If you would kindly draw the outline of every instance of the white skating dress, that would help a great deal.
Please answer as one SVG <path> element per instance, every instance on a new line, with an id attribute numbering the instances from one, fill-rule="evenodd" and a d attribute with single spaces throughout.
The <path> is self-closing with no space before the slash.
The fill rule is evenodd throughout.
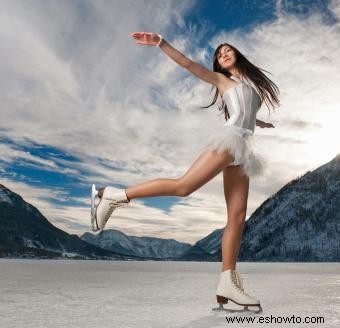
<path id="1" fill-rule="evenodd" d="M 226 89 L 223 95 L 223 100 L 227 105 L 230 117 L 221 129 L 213 134 L 205 145 L 200 150 L 215 150 L 219 153 L 227 150 L 233 154 L 235 159 L 229 166 L 241 165 L 241 172 L 249 177 L 258 177 L 263 175 L 266 165 L 264 158 L 255 151 L 255 147 L 254 132 L 256 124 L 256 115 L 261 106 L 261 99 L 257 92 L 249 83 L 234 76 L 230 76 L 238 83 L 232 87 Z"/>

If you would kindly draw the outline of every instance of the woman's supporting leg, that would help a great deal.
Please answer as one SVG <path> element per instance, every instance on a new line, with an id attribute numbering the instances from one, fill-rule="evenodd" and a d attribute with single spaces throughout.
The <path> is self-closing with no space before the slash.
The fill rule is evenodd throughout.
<path id="1" fill-rule="evenodd" d="M 215 151 L 211 151 L 207 150 L 200 155 L 185 174 L 181 177 L 177 179 L 154 179 L 132 187 L 127 188 L 126 191 L 127 196 L 130 200 L 136 198 L 159 196 L 187 196 L 205 184 L 213 178 L 232 162 L 233 162 L 234 158 L 228 151 L 219 154 Z"/>
<path id="2" fill-rule="evenodd" d="M 228 219 L 222 239 L 222 271 L 229 269 L 236 269 L 236 262 L 239 254 L 242 235 L 245 222 L 249 189 L 249 179 L 246 175 L 241 176 L 241 170 L 240 166 L 229 166 L 223 170 L 224 191 L 227 207 Z"/>

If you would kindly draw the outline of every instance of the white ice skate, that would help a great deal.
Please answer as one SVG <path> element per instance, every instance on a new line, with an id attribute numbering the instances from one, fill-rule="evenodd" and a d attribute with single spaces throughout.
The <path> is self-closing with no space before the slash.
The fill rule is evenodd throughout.
<path id="1" fill-rule="evenodd" d="M 220 280 L 216 291 L 217 303 L 219 303 L 219 308 L 213 308 L 214 311 L 241 312 L 248 311 L 255 313 L 263 312 L 259 301 L 247 294 L 244 290 L 242 283 L 243 280 L 237 270 L 229 269 L 230 270 L 223 271 L 220 275 Z M 243 310 L 224 309 L 223 304 L 228 304 L 228 299 L 238 305 L 244 306 Z M 257 311 L 249 310 L 249 307 L 256 307 L 259 309 Z"/>
<path id="2" fill-rule="evenodd" d="M 97 207 L 95 203 L 96 198 L 99 198 L 98 193 L 94 184 L 92 185 L 91 200 L 91 221 L 92 231 L 96 232 L 96 231 L 104 229 L 107 222 L 115 208 L 123 206 L 127 206 L 130 202 L 127 197 L 124 189 L 120 189 L 113 187 L 106 187 L 100 201 Z"/>

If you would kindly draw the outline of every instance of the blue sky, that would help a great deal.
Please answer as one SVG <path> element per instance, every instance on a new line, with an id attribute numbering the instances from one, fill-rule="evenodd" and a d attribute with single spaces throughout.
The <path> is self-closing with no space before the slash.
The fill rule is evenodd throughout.
<path id="1" fill-rule="evenodd" d="M 340 5 L 337 1 L 136 1 L 71 1 L 0 1 L 0 35 L 1 59 L 0 182 L 37 207 L 53 224 L 70 233 L 82 234 L 89 230 L 89 193 L 92 182 L 99 186 L 112 185 L 123 188 L 156 178 L 175 178 L 185 173 L 197 156 L 200 145 L 223 120 L 215 107 L 209 110 L 198 110 L 211 99 L 211 87 L 177 66 L 157 48 L 137 46 L 129 34 L 135 31 L 151 31 L 162 34 L 168 41 L 190 58 L 210 68 L 213 51 L 221 43 L 227 41 L 234 45 L 254 64 L 270 72 L 269 77 L 279 86 L 281 106 L 270 113 L 265 107 L 260 110 L 258 118 L 274 124 L 276 129 L 255 129 L 258 149 L 266 159 L 267 169 L 265 177 L 251 181 L 247 217 L 269 197 L 291 180 L 333 159 L 339 152 L 339 131 L 337 124 L 340 97 L 338 91 L 340 75 L 335 70 L 340 67 L 339 30 Z M 131 207 L 120 209 L 107 225 L 130 235 L 170 238 L 192 243 L 226 224 L 227 219 L 221 175 L 219 176 L 188 197 L 156 197 L 134 200 Z"/>

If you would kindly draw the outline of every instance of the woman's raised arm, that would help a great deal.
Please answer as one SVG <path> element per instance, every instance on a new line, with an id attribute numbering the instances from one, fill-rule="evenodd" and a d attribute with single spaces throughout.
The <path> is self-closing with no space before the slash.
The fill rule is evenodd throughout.
<path id="1" fill-rule="evenodd" d="M 160 41 L 159 46 L 166 55 L 167 55 L 178 64 L 189 71 L 191 73 L 206 82 L 218 87 L 224 82 L 226 78 L 222 73 L 214 72 L 195 62 L 188 58 L 183 54 L 168 43 L 164 39 L 160 40 L 160 36 L 158 34 L 146 32 L 135 32 L 131 34 L 134 39 L 137 40 L 137 44 L 147 45 L 152 46 L 157 46 Z"/>

